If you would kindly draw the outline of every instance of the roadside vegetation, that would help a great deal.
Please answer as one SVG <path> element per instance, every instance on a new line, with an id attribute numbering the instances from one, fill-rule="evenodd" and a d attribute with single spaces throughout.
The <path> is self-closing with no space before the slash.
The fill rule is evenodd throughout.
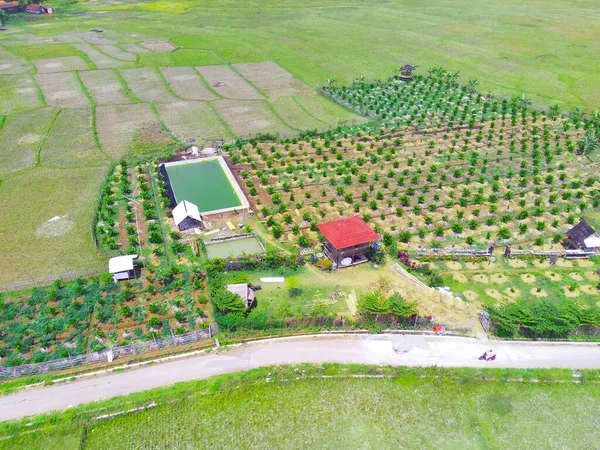
<path id="1" fill-rule="evenodd" d="M 516 448 L 527 442 L 529 448 L 568 447 L 593 447 L 599 437 L 593 414 L 598 408 L 598 371 L 582 371 L 576 379 L 571 370 L 555 370 L 402 368 L 325 364 L 261 368 L 144 392 L 19 421 L 0 425 L 3 446 L 7 448 L 102 448 L 161 447 L 166 442 L 173 446 L 239 448 L 241 440 L 255 447 L 303 448 L 308 444 L 315 447 L 353 447 L 357 442 L 383 448 L 391 442 L 406 448 L 418 448 L 453 445 L 463 448 L 495 447 Z M 227 424 L 226 434 L 220 426 L 225 420 Z M 450 421 L 448 405 L 453 405 Z M 146 428 L 141 423 L 154 424 Z"/>

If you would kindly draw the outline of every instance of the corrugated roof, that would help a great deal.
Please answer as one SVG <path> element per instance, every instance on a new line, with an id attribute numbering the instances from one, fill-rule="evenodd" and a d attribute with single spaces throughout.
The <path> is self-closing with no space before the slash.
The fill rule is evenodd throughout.
<path id="1" fill-rule="evenodd" d="M 583 245 L 585 240 L 586 239 L 596 234 L 595 230 L 584 220 L 582 220 L 576 225 L 567 232 L 568 238 L 574 243 L 579 245 Z"/>
<path id="2" fill-rule="evenodd" d="M 139 255 L 123 255 L 125 256 L 120 256 L 109 259 L 109 273 L 113 274 L 115 273 L 128 271 L 133 270 L 134 266 L 134 261 Z"/>
<path id="3" fill-rule="evenodd" d="M 362 244 L 379 240 L 379 235 L 372 230 L 358 215 L 353 217 L 320 224 L 317 225 L 321 232 L 332 246 L 338 250 Z"/>

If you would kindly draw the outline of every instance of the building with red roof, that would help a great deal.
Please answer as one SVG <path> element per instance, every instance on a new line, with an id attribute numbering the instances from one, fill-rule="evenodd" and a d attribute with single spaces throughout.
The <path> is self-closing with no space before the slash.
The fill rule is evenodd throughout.
<path id="1" fill-rule="evenodd" d="M 29 4 L 26 8 L 26 12 L 37 15 L 44 14 L 52 13 L 53 11 L 52 6 L 43 4 Z"/>
<path id="2" fill-rule="evenodd" d="M 8 14 L 17 13 L 18 13 L 20 9 L 18 1 L 12 1 L 8 2 L 0 1 L 0 10 L 1 10 Z"/>
<path id="3" fill-rule="evenodd" d="M 346 267 L 362 263 L 367 261 L 367 253 L 373 248 L 373 244 L 381 237 L 376 233 L 358 216 L 354 216 L 338 220 L 317 225 L 319 229 L 326 241 L 323 246 L 325 255 L 334 263 L 339 267 Z"/>

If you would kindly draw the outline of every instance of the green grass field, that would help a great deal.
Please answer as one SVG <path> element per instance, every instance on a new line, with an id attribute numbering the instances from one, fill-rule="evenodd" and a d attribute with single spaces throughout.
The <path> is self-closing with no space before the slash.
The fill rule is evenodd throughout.
<path id="1" fill-rule="evenodd" d="M 163 448 L 166 443 L 172 448 L 413 448 L 479 449 L 484 448 L 594 448 L 600 437 L 595 413 L 600 405 L 600 396 L 593 372 L 584 373 L 582 384 L 573 384 L 571 370 L 526 371 L 422 368 L 418 369 L 328 365 L 321 366 L 272 367 L 173 386 L 74 409 L 45 418 L 41 417 L 22 421 L 16 425 L 4 424 L 0 429 L 0 434 L 12 436 L 0 442 L 3 448 L 20 449 L 47 448 L 78 449 Z M 144 411 L 102 420 L 93 420 L 97 416 L 148 405 L 153 402 L 157 405 Z M 542 382 L 531 383 L 532 378 Z"/>

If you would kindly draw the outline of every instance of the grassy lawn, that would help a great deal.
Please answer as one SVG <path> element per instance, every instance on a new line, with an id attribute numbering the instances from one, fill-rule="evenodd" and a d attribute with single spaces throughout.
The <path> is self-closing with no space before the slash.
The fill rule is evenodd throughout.
<path id="1" fill-rule="evenodd" d="M 11 282 L 32 279 L 41 280 L 51 276 L 63 276 L 68 271 L 85 273 L 86 269 L 92 270 L 104 266 L 101 257 L 92 242 L 91 228 L 92 206 L 102 182 L 105 171 L 104 167 L 73 169 L 36 169 L 6 180 L 0 186 L 0 210 L 5 212 L 0 220 L 0 235 L 2 262 L 0 273 L 0 285 L 10 285 Z M 58 215 L 59 219 L 50 221 Z"/>
<path id="2" fill-rule="evenodd" d="M 177 385 L 79 408 L 2 427 L 0 433 L 10 438 L 1 441 L 4 448 L 78 448 L 82 449 L 127 448 L 162 448 L 166 443 L 175 448 L 305 448 L 308 444 L 312 448 L 524 448 L 593 448 L 600 437 L 595 414 L 600 404 L 597 384 L 585 375 L 582 385 L 569 382 L 571 371 L 523 371 L 383 368 L 332 365 L 316 366 L 305 365 L 297 367 L 268 368 Z M 158 406 L 145 411 L 99 421 L 92 419 L 98 415 L 146 405 L 154 401 Z M 522 376 L 551 381 L 538 383 L 505 381 Z M 385 375 L 385 378 L 364 378 L 359 375 Z"/>

